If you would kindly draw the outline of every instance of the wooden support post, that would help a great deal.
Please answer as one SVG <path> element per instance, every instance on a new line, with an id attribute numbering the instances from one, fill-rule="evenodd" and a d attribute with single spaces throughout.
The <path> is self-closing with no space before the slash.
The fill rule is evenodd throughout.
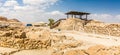
<path id="1" fill-rule="evenodd" d="M 75 18 L 75 15 L 73 15 L 73 18 Z"/>
<path id="2" fill-rule="evenodd" d="M 75 18 L 77 18 L 75 14 L 74 17 Z"/>
<path id="3" fill-rule="evenodd" d="M 87 22 L 87 13 L 86 15 L 86 19 L 85 19 Z"/>
<path id="4" fill-rule="evenodd" d="M 72 17 L 73 19 L 73 14 Z"/>
<path id="5" fill-rule="evenodd" d="M 80 19 L 82 19 L 82 15 L 80 15 Z"/>
<path id="6" fill-rule="evenodd" d="M 81 19 L 81 15 L 79 15 L 80 20 Z"/>
<path id="7" fill-rule="evenodd" d="M 69 18 L 69 15 L 67 13 L 67 18 Z"/>

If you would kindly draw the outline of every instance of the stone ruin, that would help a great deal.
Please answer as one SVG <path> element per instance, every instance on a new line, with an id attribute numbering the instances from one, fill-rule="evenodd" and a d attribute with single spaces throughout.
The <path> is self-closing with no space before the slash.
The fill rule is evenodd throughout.
<path id="1" fill-rule="evenodd" d="M 37 28 L 32 27 L 30 28 L 25 28 L 27 29 L 23 28 L 15 28 L 11 27 L 13 28 L 7 27 L 9 28 L 4 29 L 0 31 L 1 34 L 0 35 L 1 39 L 0 37 L 0 46 L 5 47 L 20 49 L 41 49 L 45 48 L 46 49 L 54 47 L 54 48 L 58 49 L 59 46 L 59 50 L 70 47 L 75 47 L 79 45 L 80 44 L 82 43 L 78 41 L 77 41 L 73 38 L 72 37 L 68 37 L 64 35 L 50 32 L 50 31 L 49 29 Z M 66 43 L 65 39 L 66 40 L 70 40 L 71 41 L 70 43 Z M 74 43 L 71 43 L 72 42 Z M 62 44 L 63 43 L 65 44 Z"/>
<path id="2" fill-rule="evenodd" d="M 84 42 L 79 40 L 75 40 L 74 38 L 70 36 L 66 36 L 63 34 L 59 32 L 60 33 L 54 32 L 52 32 L 54 31 L 50 29 L 45 27 L 44 28 L 42 27 L 20 27 L 20 24 L 18 27 L 14 27 L 0 28 L 0 46 L 5 47 L 14 48 L 22 50 L 37 49 L 53 49 L 53 51 L 51 55 L 80 55 L 78 54 L 85 55 L 120 55 L 120 48 L 118 45 L 117 47 L 115 46 L 108 47 L 101 45 L 90 46 L 88 49 L 81 49 L 77 48 L 82 46 L 83 44 L 84 46 Z M 68 19 L 60 21 L 60 24 L 54 29 L 69 30 L 74 30 L 82 32 L 92 33 L 97 34 L 102 34 L 106 35 L 117 36 L 119 37 L 120 36 L 119 32 L 120 34 L 120 24 L 109 24 L 93 20 L 88 21 L 86 25 L 84 25 L 84 20 L 69 18 L 71 19 Z"/>
<path id="3" fill-rule="evenodd" d="M 86 25 L 84 25 L 85 21 L 77 18 L 68 18 L 70 19 L 62 20 L 58 26 L 56 27 L 55 28 L 55 29 L 68 30 L 74 30 L 84 32 L 98 34 L 108 35 L 113 36 L 118 36 L 119 38 L 120 34 L 119 35 L 120 31 L 120 24 L 113 24 L 105 23 L 98 21 L 92 20 L 88 20 Z"/>
<path id="4" fill-rule="evenodd" d="M 46 48 L 50 46 L 50 40 L 49 39 L 45 39 L 43 38 L 45 40 L 41 40 L 31 39 L 30 40 L 29 35 L 33 35 L 33 33 L 31 34 L 28 33 L 23 30 L 23 28 L 12 28 L 12 31 L 9 27 L 9 29 L 8 28 L 4 29 L 4 30 L 0 32 L 1 33 L 0 38 L 1 36 L 0 41 L 0 46 L 13 48 L 22 49 L 31 49 L 44 48 L 42 47 Z M 35 33 L 33 37 L 38 37 L 36 36 L 40 37 L 40 35 L 34 36 L 36 35 Z M 44 36 L 43 34 L 42 38 L 43 36 Z M 6 30 L 7 29 L 9 30 Z M 16 31 L 16 29 L 17 29 L 17 30 Z M 39 34 L 39 33 L 38 32 L 38 34 Z"/>

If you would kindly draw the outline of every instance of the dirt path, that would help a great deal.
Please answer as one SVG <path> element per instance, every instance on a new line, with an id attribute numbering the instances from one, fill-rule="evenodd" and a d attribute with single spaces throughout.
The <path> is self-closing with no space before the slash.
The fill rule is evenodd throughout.
<path id="1" fill-rule="evenodd" d="M 101 35 L 94 34 L 86 33 L 75 31 L 71 31 L 67 32 L 69 31 L 64 31 L 64 34 L 67 36 L 71 36 L 75 38 L 76 40 L 80 40 L 85 41 L 96 44 L 101 44 L 107 46 L 116 46 L 120 45 L 120 37 L 115 37 L 111 36 Z"/>
<path id="2" fill-rule="evenodd" d="M 18 49 L 10 48 L 0 47 L 0 55 L 11 55 L 11 54 L 21 51 Z"/>

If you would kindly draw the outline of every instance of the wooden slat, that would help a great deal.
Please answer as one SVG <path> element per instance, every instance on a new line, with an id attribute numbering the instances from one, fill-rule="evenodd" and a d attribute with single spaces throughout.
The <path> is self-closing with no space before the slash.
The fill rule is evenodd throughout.
<path id="1" fill-rule="evenodd" d="M 84 12 L 72 11 L 65 13 L 68 15 L 89 15 L 91 13 Z"/>

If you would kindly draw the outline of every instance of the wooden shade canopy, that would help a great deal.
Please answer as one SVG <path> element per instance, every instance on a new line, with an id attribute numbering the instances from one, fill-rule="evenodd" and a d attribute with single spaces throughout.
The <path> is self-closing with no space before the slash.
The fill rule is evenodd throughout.
<path id="1" fill-rule="evenodd" d="M 76 16 L 79 16 L 80 19 L 85 19 L 81 17 L 84 15 L 86 15 L 85 21 L 86 19 L 87 21 L 87 15 L 90 15 L 90 13 L 82 12 L 75 11 L 72 11 L 65 13 L 67 16 L 68 19 L 70 14 L 72 17 L 72 18 L 76 18 Z"/>

